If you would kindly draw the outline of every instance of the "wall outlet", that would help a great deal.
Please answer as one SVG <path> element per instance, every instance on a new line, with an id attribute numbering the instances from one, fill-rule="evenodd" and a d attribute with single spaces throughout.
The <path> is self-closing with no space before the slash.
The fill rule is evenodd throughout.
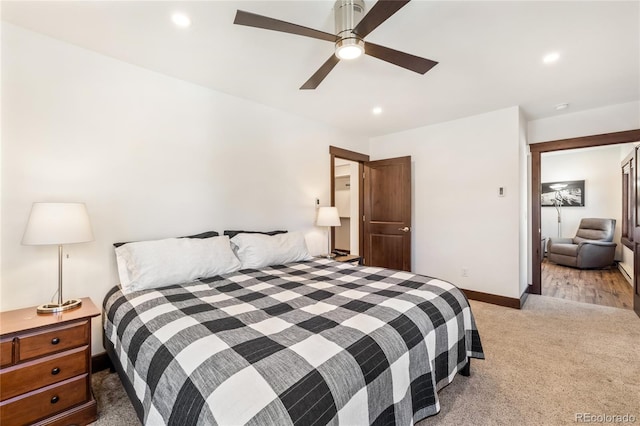
<path id="1" fill-rule="evenodd" d="M 504 187 L 499 187 L 498 190 L 498 196 L 500 197 L 504 197 L 506 194 L 506 188 Z"/>
<path id="2" fill-rule="evenodd" d="M 461 270 L 461 273 L 462 277 L 468 277 L 469 275 L 469 271 L 467 267 L 463 267 Z"/>

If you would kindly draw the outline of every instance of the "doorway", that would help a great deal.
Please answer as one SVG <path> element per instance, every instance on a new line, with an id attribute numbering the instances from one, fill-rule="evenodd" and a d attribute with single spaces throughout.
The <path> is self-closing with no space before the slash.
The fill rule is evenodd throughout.
<path id="1" fill-rule="evenodd" d="M 364 191 L 362 175 L 364 167 L 364 163 L 369 161 L 369 156 L 367 155 L 332 146 L 329 146 L 330 158 L 330 174 L 331 184 L 330 193 L 332 206 L 337 206 L 340 215 L 346 214 L 344 201 L 340 199 L 341 207 L 336 203 L 338 198 L 348 196 L 349 204 L 349 251 L 353 254 L 361 255 L 364 244 L 364 229 L 362 220 L 353 220 L 361 217 L 364 210 Z M 336 232 L 336 227 L 331 227 L 331 250 L 342 249 L 339 245 L 345 244 L 345 239 L 346 227 Z M 336 191 L 344 190 L 338 185 L 346 185 L 345 174 L 347 165 L 349 176 L 348 180 L 349 186 L 349 193 L 339 193 L 336 198 Z M 336 240 L 337 234 L 339 240 L 336 246 Z M 340 223 L 344 223 L 342 217 Z"/>
<path id="2" fill-rule="evenodd" d="M 540 242 L 542 237 L 541 230 L 541 157 L 542 153 L 573 149 L 635 142 L 640 140 L 640 129 L 568 139 L 533 144 L 529 145 L 531 156 L 531 197 L 532 237 L 531 242 L 532 264 L 532 282 L 529 288 L 528 292 L 532 294 L 541 294 L 541 282 L 542 250 Z M 638 276 L 640 269 L 638 264 L 640 260 L 640 247 L 636 243 L 634 251 L 634 275 L 633 279 L 634 289 L 634 309 L 640 316 L 640 293 Z M 635 232 L 639 234 L 638 208 L 634 205 L 636 214 L 634 222 Z M 636 191 L 640 185 L 635 185 Z"/>
<path id="3" fill-rule="evenodd" d="M 350 191 L 354 191 L 357 184 L 357 210 L 353 197 L 349 194 L 350 204 L 349 209 L 352 214 L 349 218 L 350 225 L 355 216 L 358 229 L 358 245 L 353 240 L 349 241 L 350 251 L 357 251 L 363 265 L 381 267 L 398 270 L 411 271 L 411 236 L 412 232 L 411 207 L 411 156 L 370 161 L 367 155 L 330 146 L 331 188 L 331 206 L 337 206 L 336 201 L 342 194 L 338 192 L 342 190 L 340 176 L 336 176 L 337 167 L 349 166 Z M 331 232 L 332 251 L 336 248 L 336 230 L 332 227 Z M 351 181 L 352 171 L 356 170 L 357 163 L 357 178 Z"/>
<path id="4" fill-rule="evenodd" d="M 334 194 L 335 206 L 338 210 L 341 226 L 334 228 L 333 250 L 342 255 L 360 255 L 360 234 L 358 218 L 360 216 L 359 205 L 360 193 L 359 182 L 359 163 L 355 161 L 340 158 L 336 158 L 334 169 Z"/>
<path id="5" fill-rule="evenodd" d="M 543 243 L 552 241 L 555 245 L 572 241 L 583 219 L 592 218 L 613 219 L 615 224 L 610 235 L 612 241 L 607 245 L 585 245 L 579 252 L 578 258 L 570 257 L 565 259 L 556 249 L 556 254 L 549 256 L 544 247 L 541 271 L 541 295 L 580 302 L 632 310 L 633 299 L 632 290 L 633 260 L 625 255 L 628 250 L 622 243 L 622 207 L 621 162 L 634 147 L 631 143 L 542 153 L 541 159 L 542 202 L 541 215 L 541 239 Z M 578 268 L 568 266 L 574 262 L 587 262 L 589 258 L 592 265 L 582 265 Z"/>

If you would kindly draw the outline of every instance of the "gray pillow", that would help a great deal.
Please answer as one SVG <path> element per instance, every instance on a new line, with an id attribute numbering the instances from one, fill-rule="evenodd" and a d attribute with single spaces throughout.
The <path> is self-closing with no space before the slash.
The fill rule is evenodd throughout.
<path id="1" fill-rule="evenodd" d="M 273 236 L 274 235 L 287 233 L 287 231 L 285 230 L 263 231 L 254 231 L 234 230 L 225 230 L 222 235 L 227 235 L 230 239 L 237 235 L 238 234 L 244 233 L 249 234 L 260 234 Z"/>
<path id="2" fill-rule="evenodd" d="M 215 231 L 208 231 L 202 233 L 188 236 L 180 237 L 178 238 L 184 238 L 203 239 L 210 238 L 212 237 L 219 236 L 219 233 Z M 119 247 L 125 244 L 130 243 L 128 242 L 118 242 L 113 244 L 114 247 Z"/>

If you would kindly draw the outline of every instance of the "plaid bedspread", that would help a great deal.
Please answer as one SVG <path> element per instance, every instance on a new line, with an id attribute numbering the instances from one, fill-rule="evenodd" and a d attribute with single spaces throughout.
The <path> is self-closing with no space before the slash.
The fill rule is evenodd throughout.
<path id="1" fill-rule="evenodd" d="M 437 391 L 451 382 L 470 357 L 484 358 L 481 343 L 469 305 L 464 294 L 450 283 L 411 273 L 317 259 L 313 261 L 239 272 L 160 289 L 136 292 L 125 296 L 116 287 L 105 297 L 104 334 L 111 343 L 144 411 L 143 423 L 150 425 L 261 425 L 386 424 L 409 425 L 440 410 Z"/>

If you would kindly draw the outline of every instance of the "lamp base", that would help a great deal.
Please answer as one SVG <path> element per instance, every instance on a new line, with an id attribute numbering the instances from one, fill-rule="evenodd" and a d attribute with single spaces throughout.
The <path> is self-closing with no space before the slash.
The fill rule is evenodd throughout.
<path id="1" fill-rule="evenodd" d="M 81 306 L 82 301 L 77 299 L 72 299 L 67 301 L 66 301 L 61 304 L 44 304 L 37 307 L 37 314 L 51 314 L 65 311 L 77 308 Z"/>

